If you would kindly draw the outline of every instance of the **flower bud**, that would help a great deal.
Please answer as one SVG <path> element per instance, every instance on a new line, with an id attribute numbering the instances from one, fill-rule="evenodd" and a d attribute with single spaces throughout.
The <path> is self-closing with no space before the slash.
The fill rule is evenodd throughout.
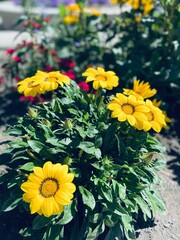
<path id="1" fill-rule="evenodd" d="M 28 109 L 28 113 L 29 117 L 33 118 L 37 118 L 37 111 L 32 108 L 29 107 Z"/>
<path id="2" fill-rule="evenodd" d="M 64 123 L 64 127 L 63 125 L 64 130 L 68 130 L 69 128 L 69 130 L 73 128 L 73 124 L 70 119 L 66 119 Z"/>

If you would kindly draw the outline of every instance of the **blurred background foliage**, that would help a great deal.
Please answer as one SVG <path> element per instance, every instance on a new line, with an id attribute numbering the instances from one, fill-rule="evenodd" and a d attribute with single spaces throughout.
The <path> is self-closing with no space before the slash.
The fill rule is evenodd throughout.
<path id="1" fill-rule="evenodd" d="M 88 67 L 101 65 L 106 69 L 110 69 L 116 72 L 120 77 L 120 88 L 125 87 L 132 87 L 132 83 L 135 78 L 149 82 L 152 86 L 158 90 L 158 94 L 157 98 L 166 102 L 165 108 L 171 117 L 179 119 L 180 93 L 179 75 L 180 49 L 179 43 L 180 35 L 180 26 L 179 21 L 180 5 L 178 0 L 160 1 L 144 1 L 116 0 L 113 8 L 112 2 L 102 1 L 101 3 L 107 3 L 106 8 L 112 9 L 110 14 L 101 13 L 99 5 L 92 6 L 99 1 L 92 2 L 89 6 L 87 1 L 79 0 L 74 4 L 68 4 L 76 1 L 69 1 L 62 3 L 58 6 L 59 11 L 59 15 L 52 19 L 46 16 L 33 15 L 31 11 L 25 10 L 25 14 L 20 18 L 17 24 L 20 28 L 22 32 L 28 32 L 31 40 L 18 45 L 13 51 L 8 53 L 7 63 L 3 67 L 5 76 L 3 76 L 4 82 L 21 80 L 34 74 L 38 69 L 46 71 L 59 70 L 65 72 L 71 77 L 78 82 L 82 81 L 81 73 Z M 112 14 L 115 8 L 120 8 L 120 14 Z M 63 65 L 66 61 L 72 63 Z M 134 2 L 140 2 L 136 6 Z"/>

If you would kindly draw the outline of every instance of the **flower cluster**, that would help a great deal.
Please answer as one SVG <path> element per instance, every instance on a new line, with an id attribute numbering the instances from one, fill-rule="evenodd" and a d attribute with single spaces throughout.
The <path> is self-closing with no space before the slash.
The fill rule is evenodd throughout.
<path id="1" fill-rule="evenodd" d="M 114 118 L 118 118 L 120 122 L 128 121 L 130 125 L 140 130 L 148 131 L 152 128 L 155 132 L 160 132 L 162 128 L 166 126 L 165 115 L 157 106 L 153 105 L 152 101 L 148 99 L 145 101 L 144 99 L 152 97 L 156 94 L 156 89 L 151 89 L 149 83 L 140 82 L 140 80 L 135 80 L 134 83 L 133 90 L 129 89 L 124 89 L 123 93 L 117 93 L 115 98 L 114 96 L 109 104 L 108 104 L 107 108 L 111 110 L 112 112 L 111 116 Z M 83 76 L 87 76 L 86 81 L 87 82 L 93 81 L 93 88 L 95 89 L 104 88 L 110 90 L 114 87 L 118 87 L 118 78 L 113 71 L 109 71 L 105 72 L 103 68 L 98 67 L 97 69 L 89 68 L 83 74 Z"/>
<path id="2" fill-rule="evenodd" d="M 95 16 L 97 17 L 103 14 L 98 10 L 94 8 L 90 7 L 84 7 L 81 9 L 79 5 L 75 3 L 74 4 L 70 4 L 66 6 L 66 15 L 67 16 L 63 17 L 63 22 L 65 22 L 67 24 L 74 24 L 79 21 L 79 20 L 81 13 L 81 12 L 88 17 L 88 16 L 90 17 L 91 16 Z"/>
<path id="3" fill-rule="evenodd" d="M 138 10 L 142 10 L 144 15 L 148 14 L 154 7 L 154 0 L 112 0 L 112 3 L 125 3 L 131 6 L 133 9 Z"/>

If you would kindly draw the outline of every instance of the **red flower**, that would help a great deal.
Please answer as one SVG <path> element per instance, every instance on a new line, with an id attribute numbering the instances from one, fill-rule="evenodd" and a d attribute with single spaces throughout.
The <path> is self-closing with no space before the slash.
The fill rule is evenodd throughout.
<path id="1" fill-rule="evenodd" d="M 12 59 L 16 62 L 21 62 L 21 60 L 18 56 L 14 56 Z"/>
<path id="2" fill-rule="evenodd" d="M 72 68 L 74 68 L 75 64 L 74 62 L 68 59 L 61 59 L 60 64 L 61 65 L 65 67 Z"/>
<path id="3" fill-rule="evenodd" d="M 40 28 L 40 24 L 36 22 L 33 24 L 33 26 L 35 29 L 39 29 Z"/>
<path id="4" fill-rule="evenodd" d="M 45 66 L 45 71 L 49 72 L 53 70 L 54 69 L 53 66 Z"/>
<path id="5" fill-rule="evenodd" d="M 51 20 L 51 18 L 49 17 L 47 17 L 45 18 L 44 19 L 45 22 L 50 22 Z"/>
<path id="6" fill-rule="evenodd" d="M 57 53 L 56 50 L 51 50 L 51 54 L 54 55 L 58 54 Z"/>
<path id="7" fill-rule="evenodd" d="M 0 83 L 4 82 L 3 81 L 3 77 L 0 76 Z"/>
<path id="8" fill-rule="evenodd" d="M 75 80 L 76 79 L 76 75 L 74 74 L 73 70 L 67 70 L 69 71 L 62 73 L 65 75 L 69 77 L 70 79 Z"/>
<path id="9" fill-rule="evenodd" d="M 31 96 L 26 96 L 28 97 L 24 96 L 21 96 L 20 99 L 20 101 L 25 101 L 34 102 L 35 98 Z"/>
<path id="10" fill-rule="evenodd" d="M 11 48 L 7 50 L 6 53 L 8 55 L 10 55 L 15 52 L 15 49 Z"/>
<path id="11" fill-rule="evenodd" d="M 21 80 L 20 79 L 17 75 L 17 77 L 15 77 L 15 81 L 17 82 Z"/>
<path id="12" fill-rule="evenodd" d="M 89 85 L 85 82 L 79 82 L 77 85 L 84 91 L 88 92 L 90 90 Z"/>

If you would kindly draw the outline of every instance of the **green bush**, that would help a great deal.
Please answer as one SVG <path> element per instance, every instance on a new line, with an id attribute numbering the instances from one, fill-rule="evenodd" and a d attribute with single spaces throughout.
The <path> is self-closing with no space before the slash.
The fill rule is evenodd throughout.
<path id="1" fill-rule="evenodd" d="M 90 92 L 86 92 L 80 89 L 75 82 L 71 80 L 70 85 L 66 84 L 56 89 L 51 101 L 31 107 L 26 115 L 20 118 L 17 123 L 10 129 L 5 132 L 18 138 L 10 143 L 6 153 L 9 159 L 5 162 L 12 169 L 0 177 L 1 187 L 1 209 L 2 219 L 6 219 L 1 235 L 8 234 L 9 239 L 19 232 L 19 237 L 31 239 L 136 239 L 135 226 L 142 215 L 143 221 L 154 218 L 156 212 L 161 212 L 166 210 L 155 186 L 160 182 L 156 171 L 164 167 L 164 149 L 150 131 L 139 130 L 129 118 L 122 120 L 118 114 L 118 119 L 109 109 L 116 97 L 112 97 L 112 91 L 105 89 L 110 85 L 95 87 L 96 93 L 92 88 Z M 61 213 L 57 213 L 57 202 L 49 206 L 36 208 L 32 203 L 35 192 L 37 197 L 35 203 L 39 203 L 39 197 L 50 204 L 52 198 L 57 200 L 56 193 L 63 184 L 56 179 L 65 176 L 55 174 L 55 169 L 61 164 L 64 168 L 68 168 L 71 175 L 69 182 L 72 182 L 72 175 L 74 175 L 73 183 L 76 187 L 76 192 L 71 184 L 72 191 L 66 189 L 62 198 L 66 200 L 64 204 L 59 204 L 65 210 Z M 99 76 L 95 75 L 97 70 L 91 68 L 84 73 L 91 82 L 94 73 L 93 82 L 97 81 L 101 84 L 109 84 L 119 78 L 111 72 L 104 72 L 98 68 Z M 145 100 L 121 94 L 128 102 L 119 109 L 120 113 L 124 112 L 128 116 L 133 116 L 125 106 L 133 106 L 132 102 L 142 108 L 140 112 L 144 115 L 143 125 L 147 120 L 146 114 L 147 108 Z M 38 74 L 31 78 L 36 89 L 37 87 L 36 81 L 40 81 L 40 91 L 44 92 L 41 84 L 58 80 L 46 77 L 44 81 Z M 19 222 L 11 227 L 11 219 L 5 217 L 12 212 Z M 38 173 L 42 171 L 47 171 L 43 180 Z M 54 167 L 47 168 L 47 161 L 51 161 Z M 45 188 L 44 183 L 50 181 L 50 188 Z M 7 234 L 5 226 L 9 226 Z M 27 89 L 34 86 L 26 85 Z M 63 81 L 63 75 L 58 79 Z M 106 76 L 103 83 L 102 76 Z M 56 183 L 56 189 L 52 186 Z M 4 164 L 3 159 L 0 164 Z M 161 110 L 157 110 L 161 114 Z"/>

